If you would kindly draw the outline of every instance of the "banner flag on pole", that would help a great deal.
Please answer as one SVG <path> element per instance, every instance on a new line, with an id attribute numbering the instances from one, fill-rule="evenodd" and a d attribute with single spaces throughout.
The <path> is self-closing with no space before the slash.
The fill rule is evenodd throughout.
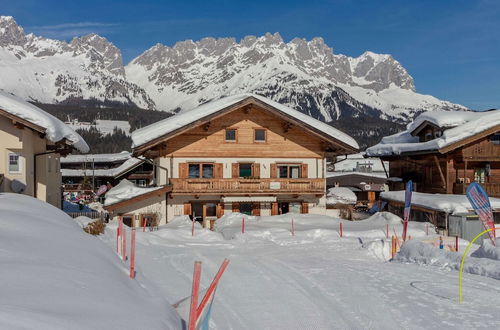
<path id="1" fill-rule="evenodd" d="M 411 180 L 406 183 L 405 196 L 404 218 L 403 227 L 403 233 L 402 237 L 403 241 L 406 241 L 407 230 L 411 207 L 412 190 L 413 186 Z"/>
<path id="2" fill-rule="evenodd" d="M 468 199 L 476 214 L 477 214 L 485 229 L 494 229 L 488 232 L 489 237 L 491 241 L 494 246 L 496 245 L 495 234 L 495 227 L 493 215 L 491 206 L 490 201 L 488 195 L 482 186 L 475 182 L 471 183 L 466 190 L 466 195 Z"/>

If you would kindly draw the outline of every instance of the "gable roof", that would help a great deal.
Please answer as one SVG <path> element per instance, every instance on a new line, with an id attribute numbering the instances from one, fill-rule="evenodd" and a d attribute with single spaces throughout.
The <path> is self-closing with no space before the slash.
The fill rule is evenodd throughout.
<path id="1" fill-rule="evenodd" d="M 68 126 L 58 119 L 39 108 L 23 100 L 0 90 L 0 114 L 41 133 L 45 134 L 45 138 L 53 143 L 62 142 L 73 147 L 81 152 L 85 153 L 89 151 L 89 147 L 81 136 Z"/>
<path id="2" fill-rule="evenodd" d="M 302 127 L 319 136 L 323 139 L 341 146 L 345 149 L 351 152 L 357 151 L 359 147 L 357 143 L 352 137 L 325 123 L 311 117 L 298 111 L 261 96 L 253 94 L 240 94 L 219 99 L 202 105 L 191 110 L 185 111 L 163 120 L 132 132 L 132 137 L 134 152 L 136 154 L 142 150 L 160 143 L 166 138 L 173 136 L 194 125 L 199 125 L 212 119 L 218 116 L 237 109 L 249 104 L 255 104 L 292 122 L 298 123 Z"/>
<path id="3" fill-rule="evenodd" d="M 439 115 L 441 128 L 445 122 L 453 123 L 453 127 L 444 131 L 441 137 L 425 142 L 419 142 L 418 137 L 411 136 L 411 132 L 423 122 L 419 116 L 413 123 L 409 125 L 407 130 L 393 135 L 382 138 L 380 143 L 369 148 L 365 151 L 367 156 L 393 156 L 409 154 L 442 153 L 446 153 L 478 139 L 500 131 L 500 110 L 494 110 L 485 112 L 446 112 L 448 117 Z M 430 116 L 426 112 L 425 117 Z"/>

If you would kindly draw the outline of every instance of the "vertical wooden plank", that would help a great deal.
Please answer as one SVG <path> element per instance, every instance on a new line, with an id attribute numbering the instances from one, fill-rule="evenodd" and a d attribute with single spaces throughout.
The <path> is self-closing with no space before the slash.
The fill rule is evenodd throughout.
<path id="1" fill-rule="evenodd" d="M 253 163 L 252 166 L 252 176 L 256 178 L 260 178 L 260 163 Z"/>
<path id="2" fill-rule="evenodd" d="M 305 214 L 309 213 L 309 206 L 308 202 L 302 202 L 301 207 L 301 213 Z"/>
<path id="3" fill-rule="evenodd" d="M 278 215 L 278 204 L 277 202 L 273 202 L 272 204 L 271 202 L 271 215 Z"/>
<path id="4" fill-rule="evenodd" d="M 233 163 L 232 166 L 232 178 L 238 178 L 239 176 L 239 163 Z"/>
<path id="5" fill-rule="evenodd" d="M 308 178 L 308 164 L 301 164 L 300 169 L 300 177 L 303 178 Z"/>
<path id="6" fill-rule="evenodd" d="M 188 164 L 186 163 L 179 163 L 179 178 L 188 178 Z"/>
<path id="7" fill-rule="evenodd" d="M 214 166 L 214 177 L 217 178 L 223 178 L 223 164 L 221 163 L 215 163 Z"/>
<path id="8" fill-rule="evenodd" d="M 192 211 L 191 213 L 191 203 L 184 203 L 184 215 L 191 215 Z"/>
<path id="9" fill-rule="evenodd" d="M 276 178 L 278 177 L 277 172 L 277 164 L 271 164 L 270 169 L 270 177 L 272 178 Z"/>

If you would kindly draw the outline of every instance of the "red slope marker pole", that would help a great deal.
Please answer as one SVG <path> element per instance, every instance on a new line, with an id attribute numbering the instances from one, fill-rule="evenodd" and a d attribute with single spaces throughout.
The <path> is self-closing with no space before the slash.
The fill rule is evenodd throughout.
<path id="1" fill-rule="evenodd" d="M 295 234 L 294 227 L 294 220 L 292 217 L 292 224 L 291 222 L 292 230 L 292 236 L 296 235 Z"/>
<path id="2" fill-rule="evenodd" d="M 200 285 L 201 269 L 201 261 L 196 261 L 194 265 L 192 288 L 190 311 L 188 325 L 188 330 L 196 330 L 197 315 L 198 297 Z"/>
<path id="3" fill-rule="evenodd" d="M 146 219 L 147 218 L 143 217 L 143 227 L 142 225 L 143 229 L 143 232 L 145 232 L 146 226 Z"/>
<path id="4" fill-rule="evenodd" d="M 126 261 L 126 228 L 122 225 L 122 258 L 123 261 Z"/>
<path id="5" fill-rule="evenodd" d="M 198 308 L 197 309 L 197 318 L 198 320 L 207 304 L 210 300 L 214 293 L 220 279 L 228 265 L 230 261 L 226 259 L 225 258 L 212 282 L 206 292 Z"/>
<path id="6" fill-rule="evenodd" d="M 135 241 L 136 241 L 135 237 L 136 229 L 134 228 L 132 228 L 131 233 L 131 240 L 130 245 L 131 243 L 130 252 L 130 278 L 133 279 L 135 278 Z"/>
<path id="7" fill-rule="evenodd" d="M 428 225 L 426 222 L 426 236 L 430 235 L 429 234 L 429 231 L 428 228 L 429 230 Z"/>
<path id="8" fill-rule="evenodd" d="M 388 240 L 389 236 L 389 224 L 386 224 L 386 237 Z"/>
<path id="9" fill-rule="evenodd" d="M 118 223 L 116 233 L 117 234 L 116 237 L 116 253 L 119 253 L 119 244 L 120 232 L 121 216 L 118 220 Z"/>
<path id="10" fill-rule="evenodd" d="M 246 233 L 245 232 L 245 219 L 246 218 L 242 217 L 242 234 Z"/>
<path id="11" fill-rule="evenodd" d="M 340 222 L 339 227 L 339 232 L 341 239 L 343 236 L 343 227 L 342 222 Z"/>
<path id="12" fill-rule="evenodd" d="M 455 251 L 457 252 L 459 251 L 458 236 L 456 236 L 455 239 Z"/>

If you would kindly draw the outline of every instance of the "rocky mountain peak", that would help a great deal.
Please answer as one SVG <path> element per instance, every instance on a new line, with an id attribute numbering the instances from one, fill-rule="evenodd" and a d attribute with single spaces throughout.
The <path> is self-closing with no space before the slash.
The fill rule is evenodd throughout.
<path id="1" fill-rule="evenodd" d="M 70 44 L 73 49 L 75 54 L 86 54 L 92 61 L 101 63 L 105 69 L 112 73 L 119 75 L 124 76 L 124 71 L 121 51 L 113 44 L 105 38 L 93 33 L 82 36 L 73 38 Z"/>
<path id="2" fill-rule="evenodd" d="M 19 26 L 12 16 L 0 16 L 0 46 L 4 47 L 7 46 L 23 46 L 26 42 L 26 36 L 23 28 Z"/>

